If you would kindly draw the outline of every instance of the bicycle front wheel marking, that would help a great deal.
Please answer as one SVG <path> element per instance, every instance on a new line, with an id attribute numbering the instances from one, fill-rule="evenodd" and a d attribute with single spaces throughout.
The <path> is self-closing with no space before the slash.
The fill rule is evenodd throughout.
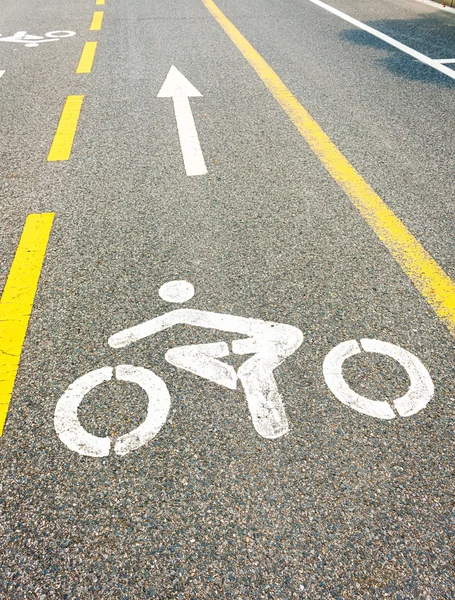
<path id="1" fill-rule="evenodd" d="M 77 413 L 79 407 L 85 396 L 98 385 L 111 380 L 114 372 L 113 367 L 104 367 L 85 374 L 70 385 L 57 404 L 54 419 L 54 427 L 59 438 L 69 449 L 85 456 L 102 457 L 108 456 L 111 448 L 111 441 L 109 437 L 102 438 L 91 434 L 81 425 Z M 170 397 L 167 387 L 162 379 L 150 370 L 130 365 L 120 365 L 115 370 L 116 378 L 121 381 L 125 381 L 138 384 L 146 393 L 148 397 L 148 404 L 147 417 L 139 427 L 117 439 L 114 445 L 114 452 L 119 455 L 125 455 L 147 443 L 156 436 L 166 421 L 170 408 Z"/>
<path id="2" fill-rule="evenodd" d="M 361 339 L 360 346 L 356 340 L 351 340 L 341 343 L 330 351 L 323 362 L 323 372 L 327 385 L 336 398 L 342 403 L 360 413 L 381 419 L 388 420 L 394 419 L 398 415 L 402 417 L 408 417 L 421 411 L 430 401 L 434 394 L 434 385 L 430 375 L 424 365 L 416 356 L 396 345 L 373 339 Z M 362 350 L 366 352 L 387 356 L 397 361 L 405 370 L 411 383 L 405 395 L 394 400 L 392 406 L 384 400 L 366 398 L 352 390 L 344 378 L 342 373 L 343 363 L 350 357 L 360 354 Z"/>

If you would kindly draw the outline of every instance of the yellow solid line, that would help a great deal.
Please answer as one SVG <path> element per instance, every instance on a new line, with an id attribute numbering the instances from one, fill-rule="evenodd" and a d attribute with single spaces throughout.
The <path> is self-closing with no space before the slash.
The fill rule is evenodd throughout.
<path id="1" fill-rule="evenodd" d="M 96 5 L 105 5 L 105 0 L 96 0 Z"/>
<path id="2" fill-rule="evenodd" d="M 367 183 L 344 156 L 273 70 L 215 4 L 212 0 L 202 0 L 205 6 L 251 65 L 273 96 L 278 102 L 332 177 L 344 191 L 379 238 L 385 245 L 407 275 L 455 337 L 455 284 L 452 280 Z"/>
<path id="3" fill-rule="evenodd" d="M 86 42 L 83 48 L 78 66 L 77 65 L 76 74 L 83 74 L 90 73 L 91 71 L 97 47 L 97 42 L 92 41 Z"/>
<path id="4" fill-rule="evenodd" d="M 69 159 L 81 109 L 84 95 L 78 96 L 68 96 L 63 109 L 60 119 L 47 160 L 50 161 L 63 161 Z"/>
<path id="5" fill-rule="evenodd" d="M 55 213 L 44 213 L 28 215 L 22 234 L 0 302 L 0 436 L 2 435 L 17 372 L 31 312 L 49 237 Z"/>
<path id="6" fill-rule="evenodd" d="M 90 30 L 94 31 L 96 30 L 100 30 L 102 25 L 103 17 L 104 14 L 103 11 L 95 11 L 93 15 L 92 21 L 90 26 Z"/>

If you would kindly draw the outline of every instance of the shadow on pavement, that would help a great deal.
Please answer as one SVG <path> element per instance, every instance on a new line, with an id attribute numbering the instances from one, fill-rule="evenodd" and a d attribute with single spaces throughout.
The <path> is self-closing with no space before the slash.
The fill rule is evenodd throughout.
<path id="1" fill-rule="evenodd" d="M 371 21 L 366 24 L 419 52 L 433 59 L 455 59 L 455 14 L 437 14 L 423 15 L 419 18 L 406 20 L 385 20 Z M 343 31 L 341 39 L 359 45 L 372 47 L 389 51 L 389 56 L 377 60 L 396 76 L 410 80 L 423 82 L 451 88 L 455 88 L 455 81 L 447 76 L 426 65 L 361 29 L 356 28 Z M 455 71 L 455 64 L 447 66 Z"/>

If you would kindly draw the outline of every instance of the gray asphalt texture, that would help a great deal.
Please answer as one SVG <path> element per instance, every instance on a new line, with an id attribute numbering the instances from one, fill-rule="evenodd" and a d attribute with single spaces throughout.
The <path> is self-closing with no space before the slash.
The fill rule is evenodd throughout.
<path id="1" fill-rule="evenodd" d="M 453 338 L 326 171 L 251 68 L 199 0 L 106 0 L 103 30 L 89 32 L 94 1 L 21 0 L 1 7 L 0 31 L 3 36 L 22 30 L 37 34 L 59 29 L 76 30 L 77 36 L 35 48 L 0 43 L 0 97 L 1 285 L 6 279 L 27 214 L 54 210 L 56 214 L 0 450 L 0 598 L 117 599 L 168 598 L 449 599 L 455 597 L 454 532 L 455 367 Z M 455 82 L 304 0 L 219 0 L 218 5 L 267 61 L 361 173 L 451 277 L 455 278 L 455 222 L 453 151 Z M 193 282 L 196 292 L 188 307 L 292 324 L 304 332 L 303 346 L 275 372 L 292 429 L 286 437 L 269 442 L 255 433 L 242 390 L 228 390 L 166 364 L 164 352 L 178 345 L 233 339 L 227 335 L 180 326 L 120 351 L 107 346 L 109 335 L 173 309 L 157 295 L 162 284 L 175 278 Z M 91 369 L 125 363 L 152 368 L 168 385 L 173 403 L 168 420 L 153 442 L 124 457 L 89 458 L 70 451 L 55 435 L 53 418 L 56 402 L 71 382 Z M 417 415 L 385 422 L 355 412 L 334 399 L 325 383 L 321 365 L 327 353 L 340 342 L 370 337 L 399 345 L 418 356 L 431 373 L 436 391 L 432 402 Z M 332 5 L 434 58 L 455 58 L 455 16 L 410 0 L 331 0 Z M 93 434 L 118 436 L 138 426 L 146 415 L 146 399 L 133 385 L 103 384 L 79 408 L 80 421 Z M 209 175 L 189 179 L 184 171 L 171 100 L 155 98 L 172 63 L 204 94 L 190 100 Z M 346 362 L 345 378 L 361 395 L 393 399 L 408 390 L 407 374 L 391 360 L 364 355 Z M 86 94 L 70 161 L 58 163 L 45 162 L 66 96 Z M 91 75 L 74 74 L 85 40 L 100 41 Z"/>

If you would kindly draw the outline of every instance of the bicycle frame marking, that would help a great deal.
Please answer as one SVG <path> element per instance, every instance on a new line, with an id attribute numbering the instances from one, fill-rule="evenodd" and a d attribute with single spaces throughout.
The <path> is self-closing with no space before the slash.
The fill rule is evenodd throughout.
<path id="1" fill-rule="evenodd" d="M 227 332 L 248 337 L 232 341 L 232 353 L 240 355 L 253 354 L 235 373 L 233 368 L 218 359 L 226 356 L 230 353 L 226 343 L 221 343 L 187 346 L 175 348 L 167 352 L 165 358 L 171 364 L 231 389 L 237 389 L 237 378 L 243 386 L 255 429 L 263 438 L 275 439 L 290 431 L 280 393 L 272 372 L 289 356 L 294 353 L 303 341 L 303 333 L 297 328 L 289 325 L 230 315 L 192 309 L 178 309 L 121 332 L 109 338 L 109 346 L 120 348 L 180 324 Z"/>

